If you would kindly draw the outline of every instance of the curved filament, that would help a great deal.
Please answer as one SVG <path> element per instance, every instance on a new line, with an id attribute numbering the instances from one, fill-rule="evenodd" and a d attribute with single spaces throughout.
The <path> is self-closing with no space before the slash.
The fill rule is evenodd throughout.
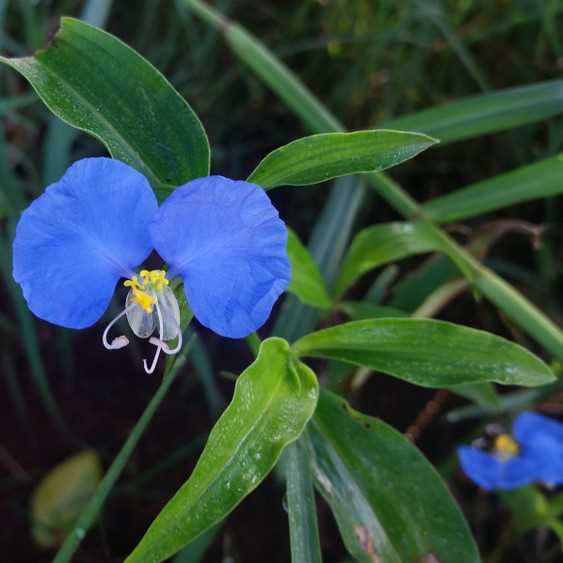
<path id="1" fill-rule="evenodd" d="M 163 320 L 161 311 L 157 301 L 155 306 L 157 313 L 159 325 L 159 339 L 151 338 L 149 341 L 157 348 L 151 364 L 150 368 L 148 367 L 147 360 L 143 358 L 143 365 L 145 370 L 147 374 L 151 374 L 155 371 L 156 367 L 160 354 L 163 349 L 163 343 L 162 339 L 163 333 Z"/>
<path id="2" fill-rule="evenodd" d="M 120 349 L 125 347 L 130 343 L 127 337 L 123 335 L 117 337 L 113 339 L 111 343 L 107 339 L 109 332 L 115 323 L 127 313 L 134 306 L 132 305 L 127 307 L 112 320 L 106 327 L 103 333 L 102 338 L 102 342 L 105 348 L 109 350 L 115 350 Z"/>

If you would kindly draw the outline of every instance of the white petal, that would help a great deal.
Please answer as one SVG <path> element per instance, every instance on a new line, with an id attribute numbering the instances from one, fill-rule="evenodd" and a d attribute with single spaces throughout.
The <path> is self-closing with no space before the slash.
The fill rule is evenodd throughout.
<path id="1" fill-rule="evenodd" d="M 178 329 L 180 321 L 180 312 L 177 300 L 172 290 L 168 287 L 164 287 L 163 290 L 156 295 L 163 319 L 164 334 L 161 337 L 163 341 L 173 340 L 178 334 Z"/>
<path id="2" fill-rule="evenodd" d="M 132 305 L 131 309 L 127 310 L 127 319 L 132 330 L 137 337 L 146 339 L 152 335 L 157 325 L 156 309 L 153 309 L 153 313 L 148 313 L 141 307 L 134 302 L 132 291 L 129 291 L 126 300 L 126 308 Z"/>

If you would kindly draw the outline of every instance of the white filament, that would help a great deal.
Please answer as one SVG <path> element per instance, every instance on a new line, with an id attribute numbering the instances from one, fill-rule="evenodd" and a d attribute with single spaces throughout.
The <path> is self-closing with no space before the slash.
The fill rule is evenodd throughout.
<path id="1" fill-rule="evenodd" d="M 159 337 L 158 344 L 155 344 L 156 348 L 157 348 L 150 368 L 148 368 L 147 360 L 143 358 L 143 365 L 145 370 L 147 374 L 152 374 L 156 368 L 160 353 L 163 348 L 162 344 L 163 328 L 163 321 L 161 311 L 157 301 L 155 307 L 157 312 L 159 328 Z M 149 341 L 153 341 L 152 337 Z"/>
<path id="2" fill-rule="evenodd" d="M 107 336 L 115 323 L 125 315 L 134 334 L 141 338 L 147 338 L 158 325 L 158 337 L 150 337 L 149 342 L 156 347 L 155 354 L 149 367 L 147 359 L 143 359 L 143 365 L 147 374 L 151 374 L 155 371 L 161 352 L 171 356 L 178 353 L 182 346 L 183 340 L 181 329 L 179 324 L 180 314 L 177 301 L 172 291 L 167 286 L 159 295 L 155 294 L 156 300 L 154 306 L 157 315 L 145 312 L 133 299 L 131 290 L 127 297 L 125 307 L 106 327 L 102 336 L 102 341 L 105 348 L 109 350 L 116 350 L 126 347 L 129 343 L 129 339 L 123 335 L 114 338 L 110 343 Z M 172 349 L 165 340 L 171 340 L 177 337 L 178 341 Z M 155 315 L 159 322 L 155 323 Z"/>
<path id="3" fill-rule="evenodd" d="M 109 350 L 115 350 L 123 348 L 129 344 L 129 341 L 126 336 L 122 335 L 114 338 L 110 344 L 107 337 L 111 329 L 116 322 L 125 315 L 134 306 L 132 305 L 127 307 L 112 320 L 106 327 L 103 333 L 102 337 L 102 341 L 105 348 Z"/>
<path id="4" fill-rule="evenodd" d="M 171 349 L 168 344 L 164 341 L 155 337 L 150 337 L 149 342 L 156 346 L 159 346 L 165 354 L 170 355 L 174 355 L 178 353 L 182 346 L 183 340 L 182 332 L 180 327 L 174 318 L 168 318 L 173 324 L 176 330 L 178 341 L 175 347 Z"/>

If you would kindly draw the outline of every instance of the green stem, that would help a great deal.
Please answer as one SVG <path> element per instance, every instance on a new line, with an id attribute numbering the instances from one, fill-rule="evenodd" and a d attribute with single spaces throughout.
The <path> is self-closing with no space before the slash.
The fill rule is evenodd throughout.
<path id="1" fill-rule="evenodd" d="M 254 355 L 256 357 L 258 354 L 260 348 L 261 342 L 261 340 L 259 336 L 255 331 L 248 336 L 247 335 L 246 340 L 247 344 Z"/>
<path id="2" fill-rule="evenodd" d="M 522 295 L 491 271 L 484 267 L 425 215 L 420 205 L 394 181 L 382 173 L 371 173 L 366 175 L 370 184 L 391 206 L 407 218 L 424 223 L 436 236 L 444 253 L 455 263 L 474 286 L 556 357 L 563 360 L 563 332 Z M 223 17 L 220 13 L 199 0 L 184 0 L 185 4 L 209 24 L 220 29 L 232 50 L 292 109 L 313 132 L 342 131 L 342 125 L 306 87 L 294 73 L 290 70 L 261 43 L 240 26 Z"/>
<path id="3" fill-rule="evenodd" d="M 188 343 L 180 353 L 168 374 L 164 376 L 161 384 L 144 411 L 118 454 L 113 461 L 94 495 L 81 515 L 73 530 L 67 537 L 64 543 L 54 558 L 53 563 L 65 563 L 70 561 L 86 534 L 94 523 L 110 493 L 134 450 L 160 404 L 165 397 L 181 368 L 185 363 L 189 347 Z"/>

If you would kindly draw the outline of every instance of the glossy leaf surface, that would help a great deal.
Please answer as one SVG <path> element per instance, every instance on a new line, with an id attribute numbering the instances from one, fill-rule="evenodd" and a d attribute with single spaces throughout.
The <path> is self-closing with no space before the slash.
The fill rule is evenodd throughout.
<path id="1" fill-rule="evenodd" d="M 348 133 L 326 133 L 313 135 L 296 140 L 273 151 L 263 159 L 247 180 L 268 189 L 283 185 L 300 186 L 315 184 L 343 176 L 364 172 L 382 171 L 410 159 L 438 141 L 422 134 L 389 130 L 370 130 Z"/>
<path id="2" fill-rule="evenodd" d="M 323 391 L 308 433 L 315 484 L 333 511 L 346 546 L 355 559 L 363 563 L 403 563 L 407 562 L 478 563 L 479 557 L 467 524 L 438 473 L 413 444 L 398 432 L 380 420 L 363 415 L 355 411 L 342 399 L 328 392 Z"/>
<path id="3" fill-rule="evenodd" d="M 288 343 L 282 339 L 270 338 L 262 343 L 258 357 L 238 378 L 233 399 L 212 430 L 204 450 L 191 476 L 161 511 L 127 561 L 148 563 L 163 561 L 227 515 L 267 476 L 287 444 L 297 439 L 314 411 L 318 397 L 318 383 L 313 371 L 291 356 Z"/>
<path id="4" fill-rule="evenodd" d="M 62 18 L 61 27 L 47 48 L 25 58 L 0 58 L 26 78 L 50 110 L 70 125 L 89 133 L 104 143 L 113 157 L 133 166 L 147 177 L 161 198 L 166 196 L 172 189 L 189 180 L 209 173 L 209 147 L 205 132 L 199 120 L 190 107 L 160 72 L 135 51 L 113 36 L 95 27 L 71 18 Z"/>
<path id="5" fill-rule="evenodd" d="M 294 351 L 300 355 L 339 360 L 370 368 L 425 387 L 445 387 L 462 384 L 491 381 L 502 384 L 536 386 L 551 382 L 556 378 L 547 365 L 523 347 L 490 333 L 442 321 L 426 319 L 410 319 L 389 318 L 350 322 L 329 328 L 304 336 L 294 344 Z"/>
<path id="6" fill-rule="evenodd" d="M 291 265 L 291 280 L 290 285 L 287 290 L 296 295 L 302 303 L 307 304 L 322 309 L 330 307 L 332 302 L 318 267 L 308 250 L 305 248 L 295 233 L 290 229 L 288 229 L 288 238 L 287 249 L 288 255 Z"/>

